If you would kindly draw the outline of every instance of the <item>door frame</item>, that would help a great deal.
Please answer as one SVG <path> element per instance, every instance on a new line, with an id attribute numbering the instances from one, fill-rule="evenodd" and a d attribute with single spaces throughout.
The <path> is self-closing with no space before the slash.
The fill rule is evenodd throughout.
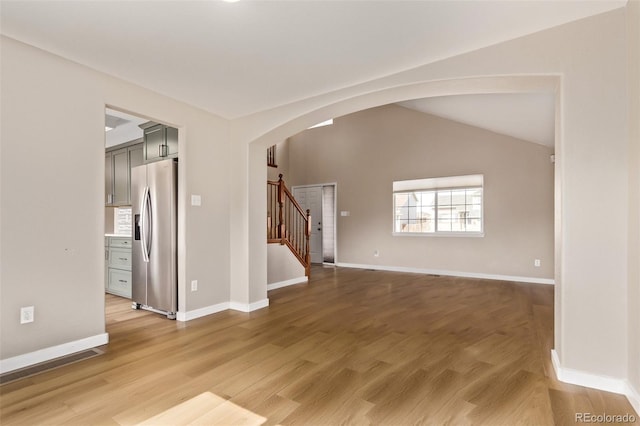
<path id="1" fill-rule="evenodd" d="M 337 190 L 337 182 L 330 182 L 328 183 L 313 184 L 301 185 L 296 185 L 291 187 L 292 195 L 296 188 L 307 188 L 318 187 L 322 188 L 326 186 L 332 186 L 334 189 L 334 205 L 333 203 L 334 211 L 334 222 L 333 237 L 334 241 L 333 250 L 334 263 L 324 262 L 324 258 L 321 265 L 334 266 L 338 264 L 338 258 L 337 235 L 337 201 L 338 197 Z M 323 243 L 322 245 L 324 253 L 324 220 L 323 223 Z"/>
<path id="2" fill-rule="evenodd" d="M 175 319 L 180 322 L 185 322 L 189 320 L 188 316 L 186 280 L 186 256 L 184 248 L 186 244 L 186 212 L 187 204 L 183 197 L 178 196 L 176 200 L 177 204 L 177 239 L 176 243 L 177 255 L 177 291 L 178 305 Z M 176 128 L 178 132 L 178 155 L 172 158 L 178 158 L 179 164 L 177 174 L 177 194 L 186 193 L 186 175 L 187 165 L 180 153 L 185 153 L 186 135 L 185 126 L 181 121 L 176 122 L 158 118 L 154 115 L 149 115 L 138 112 L 138 109 L 131 109 L 119 106 L 115 103 L 104 103 L 103 114 L 106 118 L 107 109 L 119 112 Z M 104 252 L 101 256 L 101 262 L 104 262 L 105 278 L 102 284 L 102 290 L 106 301 L 106 286 L 108 278 L 106 274 L 107 267 Z M 104 123 L 101 127 L 104 137 L 101 141 L 103 147 L 100 155 L 104 155 L 106 140 L 106 133 Z M 105 240 L 105 225 L 100 228 L 101 239 Z M 108 334 L 106 319 L 106 302 L 104 306 L 105 330 Z M 102 195 L 102 207 L 104 212 L 104 205 L 105 195 Z M 103 170 L 103 175 L 107 172 Z"/>

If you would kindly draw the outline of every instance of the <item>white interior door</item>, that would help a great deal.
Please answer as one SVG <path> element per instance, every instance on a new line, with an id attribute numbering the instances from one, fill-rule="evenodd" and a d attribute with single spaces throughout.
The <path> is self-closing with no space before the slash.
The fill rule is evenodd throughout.
<path id="1" fill-rule="evenodd" d="M 322 227 L 322 186 L 313 186 L 309 187 L 297 187 L 293 188 L 293 196 L 305 212 L 309 208 L 311 216 L 310 258 L 312 263 L 322 263 L 323 259 L 322 240 L 323 242 Z"/>

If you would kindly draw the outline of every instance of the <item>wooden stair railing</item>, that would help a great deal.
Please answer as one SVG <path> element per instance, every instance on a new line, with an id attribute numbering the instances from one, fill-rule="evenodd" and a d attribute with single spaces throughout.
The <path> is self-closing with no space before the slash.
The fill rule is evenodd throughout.
<path id="1" fill-rule="evenodd" d="M 285 184 L 281 173 L 278 181 L 267 181 L 268 210 L 267 215 L 267 242 L 287 245 L 292 252 L 304 267 L 306 276 L 310 276 L 310 249 L 311 221 L 310 210 L 303 210 L 294 198 Z"/>

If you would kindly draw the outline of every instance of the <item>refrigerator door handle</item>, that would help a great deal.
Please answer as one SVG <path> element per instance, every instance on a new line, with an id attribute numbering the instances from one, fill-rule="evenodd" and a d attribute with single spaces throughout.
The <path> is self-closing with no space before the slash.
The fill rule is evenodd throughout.
<path id="1" fill-rule="evenodd" d="M 146 237 L 145 242 L 147 263 L 149 261 L 151 253 L 151 247 L 153 236 L 153 215 L 151 199 L 150 188 L 146 186 L 146 204 L 147 202 L 146 211 Z"/>
<path id="2" fill-rule="evenodd" d="M 140 212 L 140 225 L 141 243 L 141 247 L 143 262 L 148 263 L 149 261 L 148 233 L 148 214 L 147 210 L 149 205 L 148 201 L 149 197 L 149 187 L 145 186 L 143 194 L 141 201 Z"/>

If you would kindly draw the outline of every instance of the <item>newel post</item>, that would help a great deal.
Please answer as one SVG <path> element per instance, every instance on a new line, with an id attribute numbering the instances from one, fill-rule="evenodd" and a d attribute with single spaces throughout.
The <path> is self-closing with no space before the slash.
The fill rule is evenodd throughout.
<path id="1" fill-rule="evenodd" d="M 281 244 L 285 244 L 285 235 L 286 237 L 285 229 L 283 213 L 284 197 L 284 187 L 283 174 L 279 174 L 278 187 L 278 232 L 278 236 L 281 240 Z"/>

